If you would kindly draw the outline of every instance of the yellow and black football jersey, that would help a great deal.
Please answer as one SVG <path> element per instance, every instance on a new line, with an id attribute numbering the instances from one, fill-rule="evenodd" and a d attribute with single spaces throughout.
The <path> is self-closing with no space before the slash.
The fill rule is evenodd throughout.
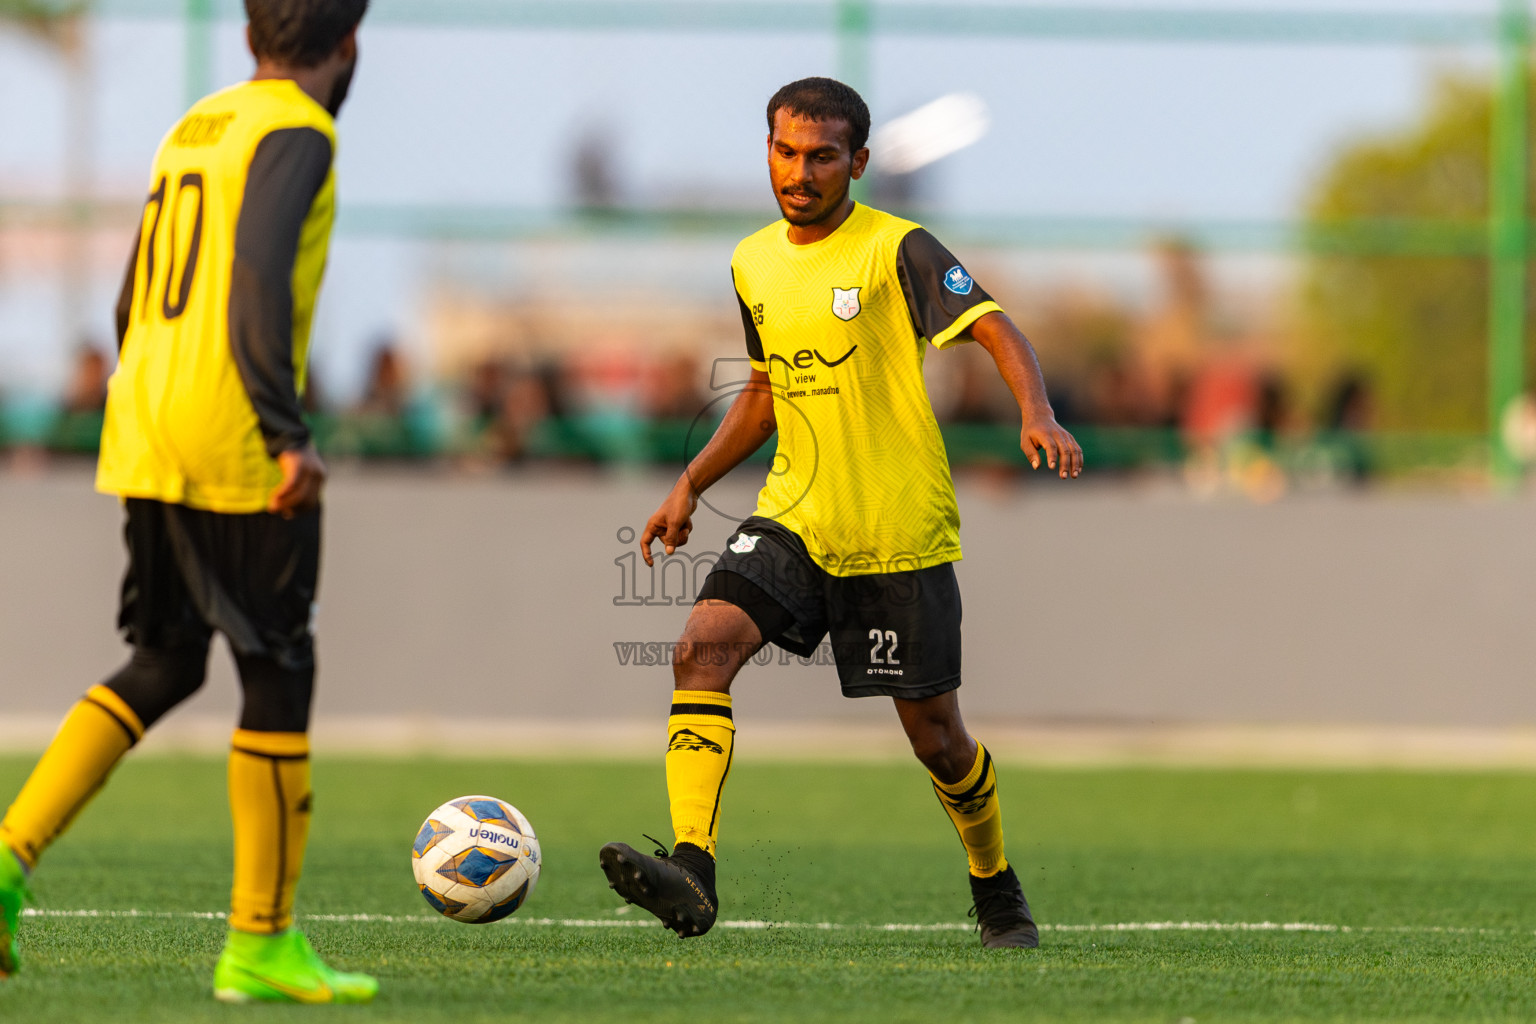
<path id="1" fill-rule="evenodd" d="M 263 511 L 281 476 L 275 456 L 309 442 L 299 403 L 305 380 L 311 322 L 324 268 L 334 213 L 334 124 L 331 115 L 290 80 L 259 80 L 224 89 L 199 101 L 166 135 L 156 155 L 147 200 L 117 310 L 119 361 L 110 383 L 97 478 L 98 491 L 228 513 Z"/>
<path id="2" fill-rule="evenodd" d="M 739 243 L 732 266 L 752 366 L 770 374 L 778 432 L 776 455 L 755 514 L 777 520 L 803 540 L 812 558 L 830 574 L 848 576 L 923 568 L 960 559 L 959 516 L 945 450 L 921 374 L 927 344 L 942 348 L 967 339 L 963 333 L 979 316 L 1001 309 L 934 237 L 916 224 L 861 205 L 827 238 L 804 246 L 791 243 L 782 219 Z"/>

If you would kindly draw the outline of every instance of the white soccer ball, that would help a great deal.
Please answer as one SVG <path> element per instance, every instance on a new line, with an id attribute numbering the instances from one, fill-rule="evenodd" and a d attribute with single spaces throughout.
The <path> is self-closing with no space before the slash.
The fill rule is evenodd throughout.
<path id="1" fill-rule="evenodd" d="M 474 795 L 447 801 L 432 812 L 420 828 L 412 848 L 412 868 L 423 897 L 437 912 L 462 923 L 482 924 L 501 920 L 517 910 L 533 892 L 540 872 L 541 859 L 540 846 L 529 820 L 510 804 L 490 796 Z"/>

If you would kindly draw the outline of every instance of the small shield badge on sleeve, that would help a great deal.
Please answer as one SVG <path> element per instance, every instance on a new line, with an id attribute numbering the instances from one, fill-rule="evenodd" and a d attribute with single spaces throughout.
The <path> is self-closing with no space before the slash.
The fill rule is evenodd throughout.
<path id="1" fill-rule="evenodd" d="M 842 289 L 834 287 L 833 292 L 832 313 L 843 321 L 851 321 L 860 311 L 859 293 L 862 287 L 856 287 L 849 289 Z"/>

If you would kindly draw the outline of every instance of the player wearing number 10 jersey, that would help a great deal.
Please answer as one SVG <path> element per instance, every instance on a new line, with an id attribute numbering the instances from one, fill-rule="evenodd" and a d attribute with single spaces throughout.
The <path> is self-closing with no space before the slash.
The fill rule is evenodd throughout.
<path id="1" fill-rule="evenodd" d="M 846 697 L 891 696 L 904 729 L 967 853 L 974 912 L 986 947 L 1035 947 L 1039 935 L 1018 879 L 1004 855 L 1000 807 L 991 756 L 965 729 L 955 692 L 961 683 L 960 596 L 952 563 L 960 558 L 959 517 L 943 443 L 923 384 L 925 350 L 973 340 L 987 350 L 1020 405 L 1022 449 L 1036 468 L 1044 460 L 1067 479 L 1081 472 L 1082 449 L 1054 419 L 1034 353 L 1026 339 L 952 254 L 920 226 L 853 202 L 848 189 L 868 161 L 869 111 L 855 91 L 836 81 L 814 77 L 782 88 L 768 103 L 768 166 L 783 219 L 743 240 L 731 261 L 752 375 L 711 439 L 648 522 L 640 543 L 648 564 L 652 539 L 661 539 L 668 554 L 687 541 L 700 494 L 778 432 L 776 456 L 753 515 L 740 524 L 701 589 L 676 652 L 666 771 L 676 846 L 649 857 L 620 842 L 603 846 L 598 858 L 612 888 L 684 937 L 702 935 L 716 921 L 715 854 L 724 788 L 735 746 L 730 686 L 748 658 L 767 642 L 805 656 L 829 635 Z"/>
<path id="2" fill-rule="evenodd" d="M 17 970 L 16 935 L 28 873 L 149 727 L 203 684 L 212 633 L 223 632 L 235 656 L 244 700 L 228 763 L 235 852 L 229 935 L 214 974 L 214 994 L 225 1001 L 366 1002 L 377 992 L 374 978 L 329 969 L 292 925 L 292 902 L 306 844 L 311 804 L 308 729 L 315 666 L 310 623 L 318 579 L 321 493 L 325 472 L 300 411 L 313 313 L 324 267 L 334 208 L 334 118 L 346 95 L 357 57 L 356 32 L 368 0 L 246 0 L 248 39 L 258 65 L 253 79 L 203 98 L 174 126 L 161 142 L 117 311 L 119 359 L 109 390 L 96 487 L 124 501 L 128 558 L 118 626 L 133 650 L 127 666 L 83 696 L 0 822 L 0 978 Z"/>

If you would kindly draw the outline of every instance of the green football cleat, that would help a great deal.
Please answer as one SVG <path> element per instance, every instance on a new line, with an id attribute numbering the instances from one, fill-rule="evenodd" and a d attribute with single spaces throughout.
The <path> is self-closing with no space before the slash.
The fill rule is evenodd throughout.
<path id="1" fill-rule="evenodd" d="M 0 979 L 7 978 L 19 970 L 19 957 L 17 949 L 17 938 L 24 903 L 32 898 L 26 883 L 26 872 L 18 857 L 6 845 L 0 844 Z"/>
<path id="2" fill-rule="evenodd" d="M 377 979 L 367 974 L 339 972 L 327 966 L 315 952 L 302 932 L 291 928 L 275 935 L 261 935 L 231 930 L 214 974 L 214 995 L 220 1001 L 232 1003 L 259 1001 L 313 1004 L 358 1004 L 371 1002 L 378 989 Z"/>

